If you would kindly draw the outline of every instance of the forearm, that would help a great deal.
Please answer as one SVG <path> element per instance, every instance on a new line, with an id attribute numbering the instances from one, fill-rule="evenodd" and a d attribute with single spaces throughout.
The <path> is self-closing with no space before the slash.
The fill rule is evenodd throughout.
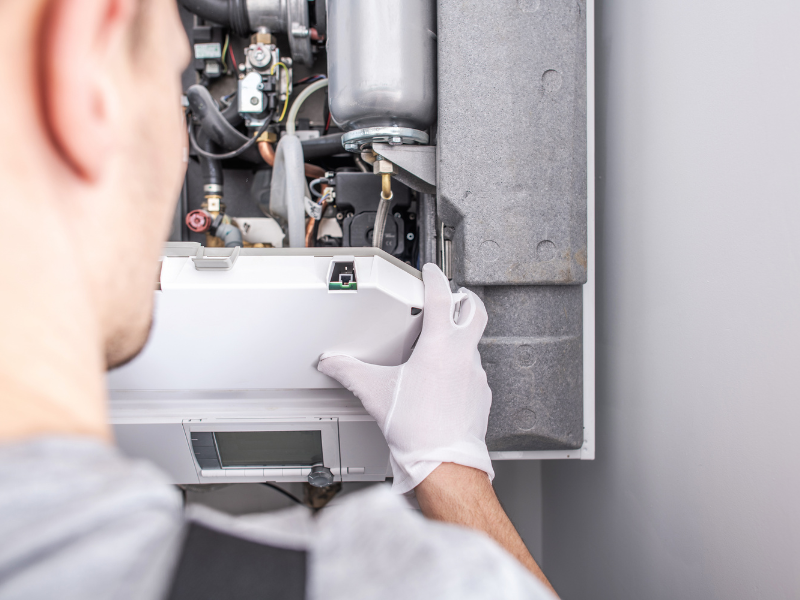
<path id="1" fill-rule="evenodd" d="M 429 518 L 461 525 L 482 531 L 490 536 L 512 555 L 535 576 L 551 589 L 553 588 L 531 555 L 498 501 L 488 477 L 483 471 L 451 463 L 443 463 L 416 487 L 416 496 L 423 514 Z"/>

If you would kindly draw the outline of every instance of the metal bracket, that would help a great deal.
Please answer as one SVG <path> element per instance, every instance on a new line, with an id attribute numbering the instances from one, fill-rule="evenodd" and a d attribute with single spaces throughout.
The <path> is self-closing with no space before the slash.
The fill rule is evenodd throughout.
<path id="1" fill-rule="evenodd" d="M 423 193 L 436 194 L 436 146 L 393 145 L 382 143 L 373 143 L 373 151 L 396 165 L 400 171 L 396 177 L 400 181 L 413 189 Z"/>
<path id="2" fill-rule="evenodd" d="M 192 259 L 195 265 L 196 270 L 231 270 L 239 256 L 241 248 L 238 246 L 233 249 L 230 255 L 224 256 L 207 256 L 204 254 L 205 248 L 201 246 L 197 251 L 197 253 Z"/>

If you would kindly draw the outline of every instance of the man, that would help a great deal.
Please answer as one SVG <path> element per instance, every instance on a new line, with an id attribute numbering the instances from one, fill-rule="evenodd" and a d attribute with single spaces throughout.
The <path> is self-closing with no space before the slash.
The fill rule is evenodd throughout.
<path id="1" fill-rule="evenodd" d="M 5 59 L 5 86 L 0 114 L 4 246 L 0 330 L 0 598 L 323 597 L 553 598 L 544 578 L 502 510 L 491 488 L 492 469 L 484 441 L 491 396 L 476 348 L 487 319 L 481 300 L 467 291 L 457 324 L 451 317 L 454 300 L 443 274 L 430 264 L 424 268 L 426 295 L 423 333 L 409 363 L 398 367 L 372 367 L 345 356 L 323 356 L 318 367 L 356 393 L 382 428 L 391 450 L 395 492 L 414 490 L 426 521 L 383 488 L 356 495 L 312 518 L 305 509 L 237 519 L 205 510 L 185 516 L 178 494 L 152 466 L 124 459 L 114 448 L 106 413 L 105 370 L 135 356 L 148 336 L 158 255 L 172 216 L 186 161 L 184 121 L 179 106 L 179 75 L 189 57 L 174 0 L 3 0 L 0 4 L 0 41 Z"/>

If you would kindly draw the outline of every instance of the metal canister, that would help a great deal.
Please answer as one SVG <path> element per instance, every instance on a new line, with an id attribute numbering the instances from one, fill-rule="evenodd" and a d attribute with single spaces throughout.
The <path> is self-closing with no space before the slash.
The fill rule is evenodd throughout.
<path id="1" fill-rule="evenodd" d="M 436 120 L 436 24 L 434 0 L 328 0 L 327 40 L 330 109 L 333 121 L 346 131 L 370 128 L 385 128 L 425 130 Z"/>

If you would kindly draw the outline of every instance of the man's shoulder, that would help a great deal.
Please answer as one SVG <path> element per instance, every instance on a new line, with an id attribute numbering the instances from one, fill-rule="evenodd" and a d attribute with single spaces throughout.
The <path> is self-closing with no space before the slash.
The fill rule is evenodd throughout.
<path id="1" fill-rule="evenodd" d="M 38 439 L 0 446 L 0 528 L 4 542 L 0 548 L 0 598 L 49 597 L 109 597 L 124 589 L 123 597 L 158 597 L 170 577 L 183 529 L 182 501 L 179 494 L 156 468 L 146 463 L 125 458 L 114 447 L 89 438 L 66 437 Z"/>

